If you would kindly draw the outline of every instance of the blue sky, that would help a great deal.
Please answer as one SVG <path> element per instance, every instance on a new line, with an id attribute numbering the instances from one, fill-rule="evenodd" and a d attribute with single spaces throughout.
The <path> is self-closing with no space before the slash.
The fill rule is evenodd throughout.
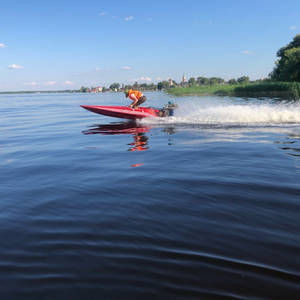
<path id="1" fill-rule="evenodd" d="M 188 77 L 204 76 L 209 77 L 216 76 L 226 79 L 235 78 L 246 75 L 253 79 L 266 77 L 273 68 L 277 50 L 291 41 L 294 36 L 300 32 L 300 0 L 273 1 L 269 0 L 252 1 L 238 0 L 189 0 L 113 1 L 97 1 L 93 0 L 79 1 L 64 1 L 2 0 L 0 14 L 0 91 L 31 90 L 53 90 L 78 88 L 82 86 L 109 85 L 114 82 L 127 84 L 136 81 L 149 83 L 172 78 L 179 81 L 183 73 Z"/>

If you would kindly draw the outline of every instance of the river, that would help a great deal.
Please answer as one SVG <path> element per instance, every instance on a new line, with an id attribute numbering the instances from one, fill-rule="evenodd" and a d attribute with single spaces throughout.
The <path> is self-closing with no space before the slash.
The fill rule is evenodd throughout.
<path id="1" fill-rule="evenodd" d="M 275 99 L 246 99 L 230 97 L 174 97 L 161 93 L 148 92 L 146 105 L 160 107 L 173 100 L 179 105 L 173 118 L 144 120 L 134 123 L 95 114 L 82 109 L 79 105 L 129 105 L 122 93 L 85 94 L 30 94 L 0 95 L 1 127 L 0 152 L 0 253 L 1 299 L 239 299 L 298 298 L 300 289 L 300 102 L 282 101 Z"/>

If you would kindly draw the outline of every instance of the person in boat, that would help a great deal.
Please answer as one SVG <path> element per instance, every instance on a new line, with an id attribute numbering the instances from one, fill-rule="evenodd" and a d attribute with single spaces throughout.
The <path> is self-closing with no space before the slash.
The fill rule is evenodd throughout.
<path id="1" fill-rule="evenodd" d="M 129 105 L 133 109 L 137 107 L 146 101 L 146 96 L 144 95 L 139 91 L 130 89 L 129 91 L 125 91 L 125 95 L 127 99 L 128 96 L 133 102 L 133 103 Z"/>

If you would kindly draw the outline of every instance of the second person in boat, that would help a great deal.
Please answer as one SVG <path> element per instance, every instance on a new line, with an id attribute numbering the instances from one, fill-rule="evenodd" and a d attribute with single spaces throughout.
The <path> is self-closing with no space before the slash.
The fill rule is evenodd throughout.
<path id="1" fill-rule="evenodd" d="M 145 96 L 139 91 L 130 89 L 129 91 L 125 91 L 125 95 L 127 99 L 128 96 L 133 102 L 133 103 L 129 105 L 132 109 L 136 108 L 140 105 L 146 101 L 146 96 Z"/>

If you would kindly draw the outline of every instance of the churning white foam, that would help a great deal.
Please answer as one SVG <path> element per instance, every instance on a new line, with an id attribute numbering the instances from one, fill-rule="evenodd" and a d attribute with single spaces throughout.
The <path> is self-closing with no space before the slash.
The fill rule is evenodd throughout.
<path id="1" fill-rule="evenodd" d="M 160 123 L 191 124 L 239 124 L 243 125 L 250 124 L 277 124 L 300 123 L 300 103 L 295 102 L 291 103 L 270 103 L 263 101 L 248 102 L 244 100 L 229 101 L 212 99 L 198 99 L 200 100 L 188 101 L 189 100 L 178 103 L 178 108 L 174 111 L 174 117 L 155 119 L 147 120 L 143 120 L 143 123 Z"/>

